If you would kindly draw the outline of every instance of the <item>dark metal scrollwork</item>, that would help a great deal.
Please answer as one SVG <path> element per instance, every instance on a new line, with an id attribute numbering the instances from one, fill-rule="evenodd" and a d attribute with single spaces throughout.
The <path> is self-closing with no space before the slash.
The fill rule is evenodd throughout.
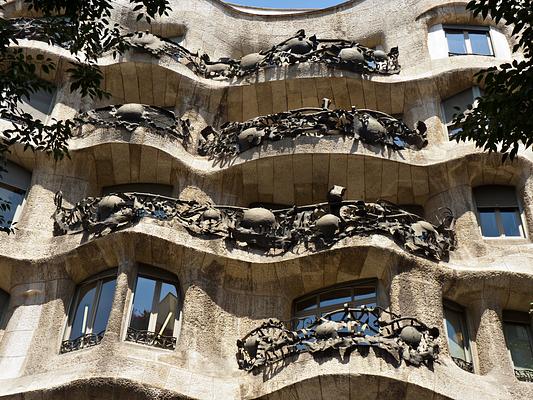
<path id="1" fill-rule="evenodd" d="M 356 42 L 342 39 L 319 39 L 315 35 L 307 37 L 304 30 L 300 30 L 293 36 L 267 50 L 245 55 L 239 60 L 228 58 L 213 60 L 206 54 L 193 53 L 178 44 L 149 33 L 137 32 L 129 39 L 132 47 L 149 53 L 157 57 L 166 55 L 185 65 L 196 74 L 209 79 L 225 79 L 250 75 L 261 69 L 277 66 L 305 63 L 322 63 L 329 66 L 345 69 L 359 73 L 371 73 L 388 75 L 400 73 L 400 66 L 398 62 L 399 51 L 396 46 L 387 53 L 381 50 L 373 49 L 363 46 Z"/>
<path id="2" fill-rule="evenodd" d="M 515 377 L 519 380 L 525 382 L 533 382 L 533 370 L 531 369 L 518 369 L 514 368 Z"/>
<path id="3" fill-rule="evenodd" d="M 64 340 L 61 345 L 60 353 L 66 353 L 84 348 L 91 347 L 99 344 L 102 340 L 106 331 L 104 331 L 97 333 L 92 333 L 83 335 L 75 339 Z"/>
<path id="4" fill-rule="evenodd" d="M 468 362 L 460 358 L 452 357 L 452 359 L 456 365 L 460 367 L 462 369 L 467 372 L 473 373 L 474 371 L 473 363 L 472 362 Z"/>
<path id="5" fill-rule="evenodd" d="M 257 146 L 267 141 L 275 141 L 285 138 L 295 138 L 301 136 L 313 136 L 318 137 L 336 135 L 343 135 L 365 143 L 383 145 L 396 150 L 407 148 L 417 150 L 423 149 L 427 145 L 426 132 L 426 125 L 419 120 L 415 130 L 411 130 L 401 121 L 385 113 L 352 107 L 352 110 L 329 109 L 329 99 L 324 99 L 322 108 L 308 107 L 255 118 L 244 122 L 229 122 L 224 124 L 219 132 L 210 126 L 202 130 L 201 137 L 198 150 L 199 154 L 214 158 L 223 159 L 234 156 L 252 147 Z"/>
<path id="6" fill-rule="evenodd" d="M 130 132 L 140 127 L 152 129 L 158 133 L 171 136 L 181 140 L 185 144 L 189 141 L 190 135 L 190 124 L 189 120 L 185 119 L 178 121 L 173 112 L 160 107 L 153 106 L 134 103 L 109 106 L 92 110 L 77 116 L 76 120 L 80 126 L 84 126 L 88 124 L 98 127 L 106 128 L 125 129 Z"/>
<path id="7" fill-rule="evenodd" d="M 389 202 L 366 203 L 362 201 L 343 201 L 344 188 L 336 186 L 330 190 L 327 203 L 276 210 L 272 211 L 261 207 L 249 208 L 204 204 L 161 196 L 136 193 L 117 193 L 98 198 L 89 197 L 79 202 L 72 208 L 63 208 L 61 191 L 56 194 L 55 235 L 84 231 L 95 236 L 100 236 L 135 224 L 139 219 L 147 217 L 160 220 L 175 221 L 195 235 L 225 238 L 237 245 L 258 248 L 274 254 L 291 250 L 301 245 L 311 251 L 331 246 L 340 240 L 354 236 L 377 234 L 388 236 L 411 253 L 439 260 L 446 256 L 454 247 L 453 217 L 449 211 L 445 211 L 439 225 L 435 226 L 416 215 L 403 210 Z"/>
<path id="8" fill-rule="evenodd" d="M 169 350 L 174 350 L 176 346 L 176 337 L 160 335 L 160 334 L 146 330 L 138 330 L 128 326 L 126 340 L 137 343 L 145 344 L 151 346 Z"/>
<path id="9" fill-rule="evenodd" d="M 428 365 L 438 358 L 439 348 L 435 340 L 439 335 L 438 328 L 430 328 L 415 318 L 403 317 L 378 307 L 372 308 L 364 307 L 351 309 L 346 303 L 344 308 L 330 312 L 301 329 L 293 330 L 286 328 L 282 322 L 272 319 L 260 325 L 237 342 L 237 359 L 239 368 L 249 371 L 262 366 L 267 366 L 288 358 L 290 356 L 305 352 L 324 353 L 329 350 L 338 351 L 341 358 L 348 352 L 370 347 L 378 348 L 389 354 L 399 365 L 402 360 L 411 365 L 418 366 L 424 364 Z"/>

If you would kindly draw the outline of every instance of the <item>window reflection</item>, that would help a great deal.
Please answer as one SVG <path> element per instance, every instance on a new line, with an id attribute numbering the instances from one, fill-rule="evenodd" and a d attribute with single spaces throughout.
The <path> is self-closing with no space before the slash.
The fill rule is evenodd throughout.
<path id="1" fill-rule="evenodd" d="M 9 294 L 6 292 L 0 289 L 0 329 L 4 327 L 5 321 L 6 323 L 5 318 L 7 313 L 9 302 Z"/>
<path id="2" fill-rule="evenodd" d="M 102 339 L 104 335 L 112 306 L 116 283 L 116 270 L 113 270 L 78 286 L 69 317 L 69 321 L 62 344 L 61 352 L 67 352 L 98 344 Z"/>
<path id="3" fill-rule="evenodd" d="M 15 164 L 7 161 L 6 167 L 6 171 L 0 171 L 0 200 L 8 201 L 10 205 L 9 210 L 0 210 L 0 216 L 3 218 L 0 221 L 0 228 L 7 229 L 13 228 L 19 217 L 23 207 L 27 190 L 30 184 L 31 174 L 27 171 Z"/>
<path id="4" fill-rule="evenodd" d="M 492 48 L 492 44 L 488 27 L 478 26 L 465 27 L 455 26 L 445 26 L 444 30 L 448 47 L 448 52 L 450 56 L 461 55 L 475 55 L 494 56 Z"/>
<path id="5" fill-rule="evenodd" d="M 529 314 L 523 312 L 509 311 L 503 311 L 503 321 L 504 335 L 509 353 L 514 366 L 515 375 L 519 380 L 531 382 L 533 375 L 533 338 L 532 325 Z"/>
<path id="6" fill-rule="evenodd" d="M 129 327 L 126 339 L 132 341 L 157 347 L 169 349 L 174 349 L 176 343 L 179 317 L 179 291 L 176 283 L 166 281 L 148 276 L 138 275 L 136 283 L 132 311 Z"/>
<path id="7" fill-rule="evenodd" d="M 450 302 L 446 302 L 444 308 L 444 314 L 446 330 L 448 341 L 448 346 L 450 354 L 454 362 L 461 368 L 469 372 L 473 372 L 473 366 L 465 314 L 463 309 L 459 306 Z"/>

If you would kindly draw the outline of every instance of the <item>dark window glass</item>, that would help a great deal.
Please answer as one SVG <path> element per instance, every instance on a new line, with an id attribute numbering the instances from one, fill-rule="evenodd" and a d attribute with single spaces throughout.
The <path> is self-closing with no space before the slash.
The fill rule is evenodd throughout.
<path id="1" fill-rule="evenodd" d="M 472 49 L 472 53 L 478 55 L 483 55 L 492 56 L 492 51 L 490 45 L 490 40 L 489 36 L 487 32 L 483 32 L 469 31 L 468 34 L 470 41 Z"/>
<path id="2" fill-rule="evenodd" d="M 31 173 L 13 163 L 8 161 L 5 166 L 6 171 L 0 171 L 0 198 L 10 203 L 10 210 L 0 210 L 0 215 L 3 219 L 2 228 L 10 228 L 17 219 L 23 205 L 25 196 L 31 180 Z"/>
<path id="3" fill-rule="evenodd" d="M 452 357 L 458 358 L 464 361 L 470 362 L 471 360 L 465 326 L 464 315 L 461 313 L 445 307 L 445 315 L 449 349 Z"/>
<path id="4" fill-rule="evenodd" d="M 518 213 L 516 209 L 500 209 L 500 215 L 502 226 L 505 236 L 521 236 L 520 228 L 520 218 Z"/>
<path id="5" fill-rule="evenodd" d="M 25 196 L 25 192 L 14 189 L 9 189 L 5 187 L 0 186 L 0 199 L 9 202 L 10 206 L 9 210 L 0 210 L 1 214 L 3 218 L 3 222 L 0 226 L 4 228 L 8 228 L 12 226 L 15 215 L 17 210 L 22 204 Z"/>
<path id="6" fill-rule="evenodd" d="M 179 317 L 180 308 L 179 299 L 179 290 L 176 284 L 147 276 L 138 276 L 136 284 L 133 304 L 127 339 L 127 340 L 163 348 L 172 349 L 175 347 Z"/>
<path id="7" fill-rule="evenodd" d="M 9 294 L 4 291 L 0 289 L 0 327 L 4 327 L 3 326 L 6 321 L 4 320 L 8 309 L 9 301 Z"/>
<path id="8" fill-rule="evenodd" d="M 496 211 L 489 209 L 479 209 L 479 213 L 482 235 L 486 237 L 499 237 L 500 235 L 496 219 Z"/>
<path id="9" fill-rule="evenodd" d="M 467 54 L 467 51 L 465 42 L 464 31 L 446 30 L 446 37 L 448 44 L 449 53 L 456 54 L 461 54 L 459 55 Z"/>
<path id="10" fill-rule="evenodd" d="M 294 316 L 293 325 L 293 329 L 301 329 L 307 327 L 316 321 L 318 317 L 323 317 L 329 313 L 338 310 L 342 310 L 329 316 L 330 320 L 338 321 L 342 319 L 344 315 L 343 307 L 345 303 L 354 309 L 362 306 L 373 307 L 377 306 L 377 297 L 375 284 L 366 283 L 345 284 L 337 288 L 328 289 L 321 293 L 306 297 L 296 301 L 294 307 L 295 312 Z M 371 324 L 375 322 L 376 317 L 372 316 L 368 322 Z M 373 334 L 372 330 L 368 329 L 366 334 Z"/>
<path id="11" fill-rule="evenodd" d="M 102 338 L 107 326 L 108 321 L 113 302 L 116 283 L 116 277 L 114 273 L 107 272 L 100 278 L 94 279 L 79 286 L 76 292 L 74 303 L 70 311 L 69 322 L 65 334 L 65 339 L 62 344 L 61 352 L 67 352 L 98 344 Z"/>
<path id="12" fill-rule="evenodd" d="M 514 366 L 517 368 L 533 369 L 533 352 L 531 330 L 529 326 L 525 324 L 522 324 L 506 322 L 504 325 L 504 332 L 508 349 L 510 351 Z"/>
<path id="13" fill-rule="evenodd" d="M 156 282 L 154 280 L 143 277 L 138 277 L 137 280 L 131 319 L 130 326 L 138 330 L 148 330 L 149 323 L 155 291 Z"/>

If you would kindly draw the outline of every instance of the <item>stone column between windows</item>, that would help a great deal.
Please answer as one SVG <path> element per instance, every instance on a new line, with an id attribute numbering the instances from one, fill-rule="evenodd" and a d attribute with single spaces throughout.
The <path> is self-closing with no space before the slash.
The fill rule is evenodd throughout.
<path id="1" fill-rule="evenodd" d="M 126 329 L 127 328 L 123 325 L 127 323 L 125 316 L 127 306 L 130 292 L 129 289 L 132 285 L 131 281 L 136 274 L 137 264 L 130 259 L 120 259 L 118 267 L 115 293 L 112 308 L 109 317 L 106 331 L 104 339 L 107 342 L 120 342 L 122 338 L 121 333 L 123 332 L 122 328 Z"/>
<path id="2" fill-rule="evenodd" d="M 479 372 L 481 375 L 494 374 L 506 375 L 514 380 L 514 370 L 507 349 L 503 332 L 502 319 L 502 308 L 498 296 L 498 290 L 495 288 L 491 288 L 492 295 L 482 295 L 477 299 L 473 299 L 469 301 L 468 312 L 472 322 L 472 339 L 476 344 L 477 354 L 479 362 Z"/>

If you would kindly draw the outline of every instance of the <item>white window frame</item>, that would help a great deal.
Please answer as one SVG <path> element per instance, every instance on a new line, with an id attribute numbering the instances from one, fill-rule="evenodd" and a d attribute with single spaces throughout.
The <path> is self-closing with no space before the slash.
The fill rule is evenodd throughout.
<path id="1" fill-rule="evenodd" d="M 443 25 L 443 28 L 446 40 L 446 45 L 448 49 L 448 56 L 451 57 L 465 55 L 470 55 L 490 57 L 495 57 L 495 51 L 494 46 L 492 42 L 491 32 L 490 27 L 486 26 L 477 26 L 455 25 Z M 487 55 L 485 54 L 481 54 L 473 53 L 469 33 L 474 31 L 481 32 L 485 32 L 487 36 L 488 44 L 491 54 Z M 447 36 L 446 37 L 447 31 L 463 31 L 463 37 L 465 42 L 466 54 L 461 54 L 451 53 L 449 48 Z"/>
<path id="2" fill-rule="evenodd" d="M 484 240 L 520 240 L 527 239 L 528 235 L 525 222 L 525 218 L 523 209 L 515 188 L 516 206 L 512 207 L 484 206 L 478 206 L 475 194 L 472 191 L 472 195 L 476 211 L 476 215 L 479 231 Z M 519 227 L 520 236 L 506 236 L 504 228 L 501 220 L 500 209 L 509 209 L 512 208 L 516 208 L 517 219 L 519 222 Z M 494 210 L 496 222 L 499 234 L 497 237 L 489 236 L 484 236 L 482 230 L 480 213 L 479 212 L 480 209 L 490 209 Z"/>

